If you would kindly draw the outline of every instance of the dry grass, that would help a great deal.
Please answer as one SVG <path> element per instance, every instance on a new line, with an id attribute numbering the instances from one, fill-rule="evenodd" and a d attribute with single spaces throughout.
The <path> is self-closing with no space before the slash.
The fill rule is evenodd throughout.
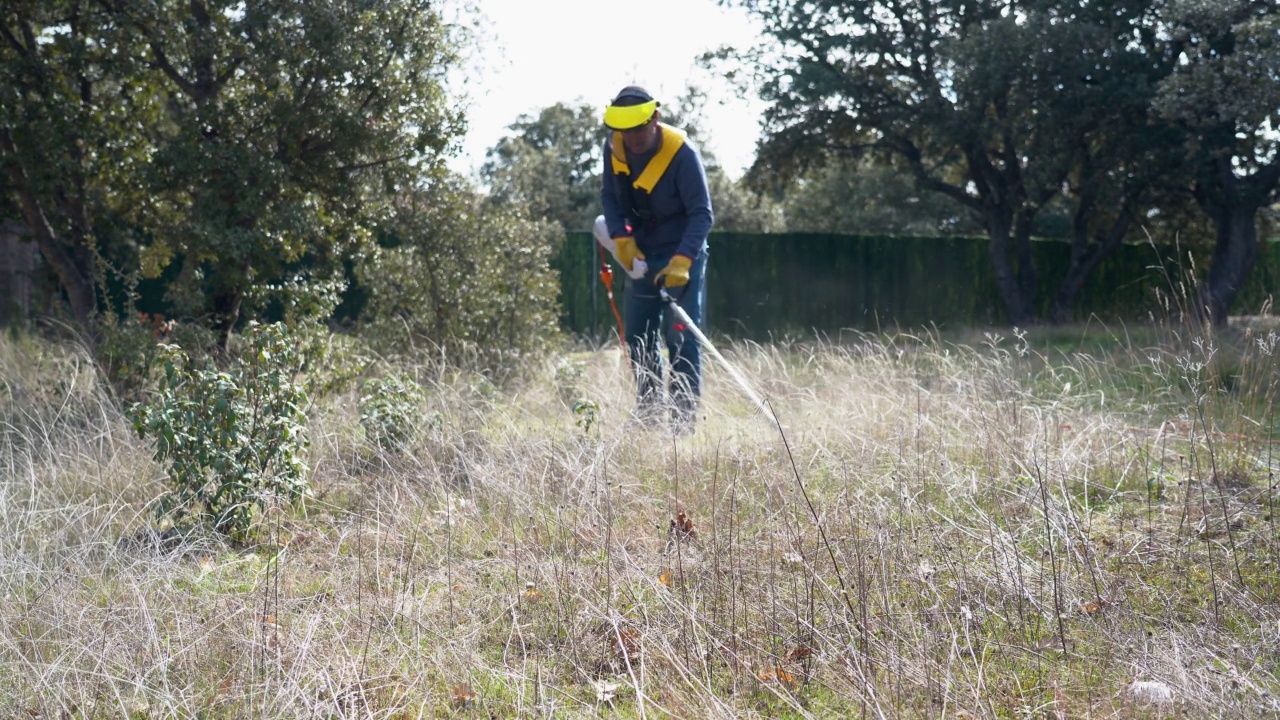
<path id="1" fill-rule="evenodd" d="M 442 418 L 403 455 L 377 454 L 360 435 L 353 395 L 314 408 L 310 460 L 318 496 L 302 511 L 278 509 L 264 519 L 258 546 L 233 549 L 210 537 L 175 545 L 147 532 L 150 502 L 164 490 L 162 473 L 76 354 L 33 341 L 0 340 L 0 717 L 133 718 L 702 717 L 1253 717 L 1280 713 L 1280 593 L 1272 440 L 1276 347 L 1267 336 L 1236 337 L 1233 351 L 1164 333 L 1143 343 L 1107 334 L 1090 353 L 1049 349 L 1062 338 L 988 336 L 966 343 L 903 336 L 829 344 L 725 347 L 777 410 L 786 436 L 762 419 L 713 366 L 697 434 L 679 439 L 629 426 L 630 382 L 616 349 L 551 362 L 518 390 L 503 392 L 460 372 L 434 383 L 428 409 Z M 584 433 L 571 407 L 580 397 L 598 404 L 595 426 Z M 694 525 L 673 531 L 681 511 Z"/>

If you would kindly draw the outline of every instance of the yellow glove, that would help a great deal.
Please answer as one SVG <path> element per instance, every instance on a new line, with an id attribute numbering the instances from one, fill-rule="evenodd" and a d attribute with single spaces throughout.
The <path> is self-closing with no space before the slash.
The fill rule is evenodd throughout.
<path id="1" fill-rule="evenodd" d="M 628 272 L 632 271 L 634 259 L 645 259 L 644 253 L 640 252 L 632 236 L 621 236 L 613 239 L 616 246 L 616 256 L 623 267 Z"/>
<path id="2" fill-rule="evenodd" d="M 676 254 L 663 269 L 658 272 L 655 278 L 655 283 L 670 288 L 682 287 L 688 284 L 690 278 L 689 273 L 692 263 L 692 259 L 684 255 Z"/>

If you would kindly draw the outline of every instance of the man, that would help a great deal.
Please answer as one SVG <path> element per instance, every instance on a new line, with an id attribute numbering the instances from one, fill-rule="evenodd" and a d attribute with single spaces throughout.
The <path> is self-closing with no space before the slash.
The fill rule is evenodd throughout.
<path id="1" fill-rule="evenodd" d="M 665 340 L 671 365 L 671 393 L 674 429 L 681 433 L 692 431 L 701 389 L 700 348 L 690 329 L 679 323 L 658 292 L 664 286 L 697 326 L 703 322 L 707 237 L 714 220 L 704 168 L 699 154 L 682 132 L 660 122 L 659 104 L 644 88 L 629 86 L 622 89 L 605 110 L 604 121 L 611 132 L 606 143 L 601 198 L 608 235 L 613 241 L 615 255 L 628 274 L 625 285 L 623 321 L 627 344 L 637 381 L 637 417 L 642 420 L 654 419 L 663 408 L 666 393 L 659 342 Z"/>

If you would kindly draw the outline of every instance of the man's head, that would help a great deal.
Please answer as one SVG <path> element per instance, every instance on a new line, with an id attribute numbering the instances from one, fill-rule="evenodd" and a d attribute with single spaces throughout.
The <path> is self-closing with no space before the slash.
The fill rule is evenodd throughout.
<path id="1" fill-rule="evenodd" d="M 643 88 L 636 86 L 627 86 L 621 90 L 605 109 L 604 120 L 606 126 L 613 130 L 621 131 L 625 148 L 632 153 L 643 153 L 653 149 L 657 144 L 660 138 L 658 102 Z"/>

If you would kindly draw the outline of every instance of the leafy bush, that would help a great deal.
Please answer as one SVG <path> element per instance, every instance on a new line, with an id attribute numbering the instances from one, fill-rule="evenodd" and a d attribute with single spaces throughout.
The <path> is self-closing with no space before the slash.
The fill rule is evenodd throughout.
<path id="1" fill-rule="evenodd" d="M 600 410 L 599 404 L 592 400 L 583 398 L 578 400 L 573 404 L 572 409 L 576 417 L 575 424 L 582 429 L 584 433 L 590 434 L 592 428 L 596 426 Z"/>
<path id="2" fill-rule="evenodd" d="M 309 493 L 308 468 L 301 455 L 308 445 L 305 411 L 306 391 L 294 380 L 300 361 L 295 344 L 282 324 L 249 325 L 243 350 L 223 370 L 208 361 L 196 362 L 176 345 L 161 345 L 159 359 L 164 369 L 153 401 L 135 404 L 130 411 L 137 433 L 155 440 L 155 460 L 168 464 L 168 478 L 171 488 L 158 507 L 162 516 L 178 524 L 191 519 L 210 523 L 214 529 L 239 541 L 248 537 L 256 509 L 263 512 L 270 501 L 282 498 L 294 503 Z"/>
<path id="3" fill-rule="evenodd" d="M 100 314 L 98 325 L 98 340 L 94 350 L 94 358 L 103 377 L 116 396 L 127 403 L 141 399 L 150 378 L 157 354 L 157 338 L 167 330 L 167 324 L 161 316 L 147 316 L 135 313 L 129 313 L 122 316 L 109 312 Z"/>
<path id="4" fill-rule="evenodd" d="M 261 304 L 278 303 L 285 321 L 300 353 L 299 369 L 304 387 L 309 397 L 314 400 L 349 389 L 371 362 L 361 339 L 350 335 L 332 332 L 329 324 L 348 284 L 342 279 L 314 277 L 303 273 L 278 284 L 262 286 L 253 300 Z"/>
<path id="5" fill-rule="evenodd" d="M 484 371 L 498 379 L 531 366 L 530 360 L 543 352 L 557 333 L 557 278 L 548 261 L 563 241 L 563 234 L 555 223 L 531 219 L 518 208 L 493 209 L 461 178 L 441 177 L 431 188 L 409 195 L 396 209 L 393 238 L 357 270 L 361 286 L 370 293 L 363 312 L 369 341 L 381 354 L 441 355 L 451 365 Z"/>
<path id="6" fill-rule="evenodd" d="M 420 425 L 422 404 L 427 392 L 411 378 L 400 376 L 389 377 L 367 379 L 363 382 L 359 408 L 360 422 L 370 441 L 383 450 L 398 450 L 410 441 Z"/>

